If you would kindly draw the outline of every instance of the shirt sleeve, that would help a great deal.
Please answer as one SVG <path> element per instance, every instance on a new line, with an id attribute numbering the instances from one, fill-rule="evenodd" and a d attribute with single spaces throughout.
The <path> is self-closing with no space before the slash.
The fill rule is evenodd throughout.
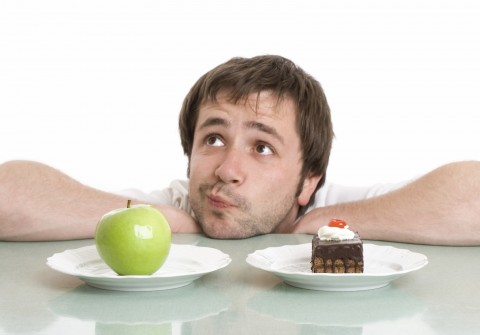
<path id="1" fill-rule="evenodd" d="M 184 180 L 173 180 L 169 187 L 162 190 L 158 190 L 147 193 L 135 188 L 125 189 L 119 192 L 116 192 L 116 194 L 131 198 L 143 202 L 154 205 L 168 205 L 173 206 L 186 212 L 193 216 L 193 212 L 191 208 L 188 193 L 188 181 Z"/>
<path id="2" fill-rule="evenodd" d="M 309 211 L 315 208 L 323 207 L 337 204 L 363 200 L 384 194 L 400 188 L 412 182 L 413 180 L 402 181 L 402 182 L 382 184 L 376 184 L 372 186 L 358 187 L 350 187 L 342 185 L 330 183 L 327 183 L 318 190 L 315 196 L 315 200 L 312 206 L 306 211 Z"/>

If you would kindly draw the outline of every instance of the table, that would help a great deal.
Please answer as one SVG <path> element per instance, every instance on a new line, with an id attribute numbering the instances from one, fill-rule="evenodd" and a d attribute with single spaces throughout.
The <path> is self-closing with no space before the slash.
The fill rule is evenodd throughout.
<path id="1" fill-rule="evenodd" d="M 347 292 L 312 291 L 289 286 L 272 274 L 252 267 L 244 261 L 249 253 L 271 246 L 307 243 L 312 239 L 310 235 L 265 235 L 243 240 L 215 240 L 194 234 L 177 234 L 173 236 L 173 243 L 214 247 L 230 255 L 233 261 L 225 268 L 207 275 L 182 288 L 150 292 L 124 292 L 103 290 L 88 286 L 78 279 L 55 271 L 46 266 L 46 259 L 55 253 L 94 244 L 93 240 L 50 242 L 0 242 L 0 334 L 180 334 L 388 334 L 480 334 L 480 247 L 442 247 L 372 241 L 364 242 L 403 248 L 425 254 L 429 260 L 428 266 L 396 280 L 386 287 L 367 291 Z"/>

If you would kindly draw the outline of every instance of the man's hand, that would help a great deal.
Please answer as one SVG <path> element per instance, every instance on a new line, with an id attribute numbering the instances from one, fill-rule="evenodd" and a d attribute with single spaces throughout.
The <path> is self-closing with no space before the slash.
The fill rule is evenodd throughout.
<path id="1" fill-rule="evenodd" d="M 163 213 L 166 217 L 169 223 L 173 233 L 201 233 L 202 231 L 200 227 L 197 222 L 193 218 L 193 217 L 184 211 L 174 207 L 168 206 L 164 206 L 158 207 Z"/>

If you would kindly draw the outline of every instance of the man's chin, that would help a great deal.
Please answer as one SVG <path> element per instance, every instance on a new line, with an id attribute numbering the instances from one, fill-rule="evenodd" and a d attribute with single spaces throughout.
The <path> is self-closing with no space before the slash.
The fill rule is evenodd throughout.
<path id="1" fill-rule="evenodd" d="M 248 232 L 236 227 L 231 227 L 223 225 L 219 226 L 220 225 L 214 225 L 202 224 L 202 230 L 206 236 L 215 239 L 243 239 L 255 236 L 262 233 L 256 232 Z"/>
<path id="2" fill-rule="evenodd" d="M 241 234 L 234 232 L 221 232 L 215 231 L 211 232 L 211 231 L 204 230 L 204 233 L 207 237 L 215 239 L 243 239 L 251 237 L 257 235 L 255 234 Z"/>

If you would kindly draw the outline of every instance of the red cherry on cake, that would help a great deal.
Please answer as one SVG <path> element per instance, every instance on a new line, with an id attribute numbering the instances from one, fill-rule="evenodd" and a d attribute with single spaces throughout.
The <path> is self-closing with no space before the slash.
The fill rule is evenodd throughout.
<path id="1" fill-rule="evenodd" d="M 348 226 L 346 222 L 344 220 L 338 219 L 331 219 L 328 225 L 330 227 L 345 228 L 347 226 Z"/>

